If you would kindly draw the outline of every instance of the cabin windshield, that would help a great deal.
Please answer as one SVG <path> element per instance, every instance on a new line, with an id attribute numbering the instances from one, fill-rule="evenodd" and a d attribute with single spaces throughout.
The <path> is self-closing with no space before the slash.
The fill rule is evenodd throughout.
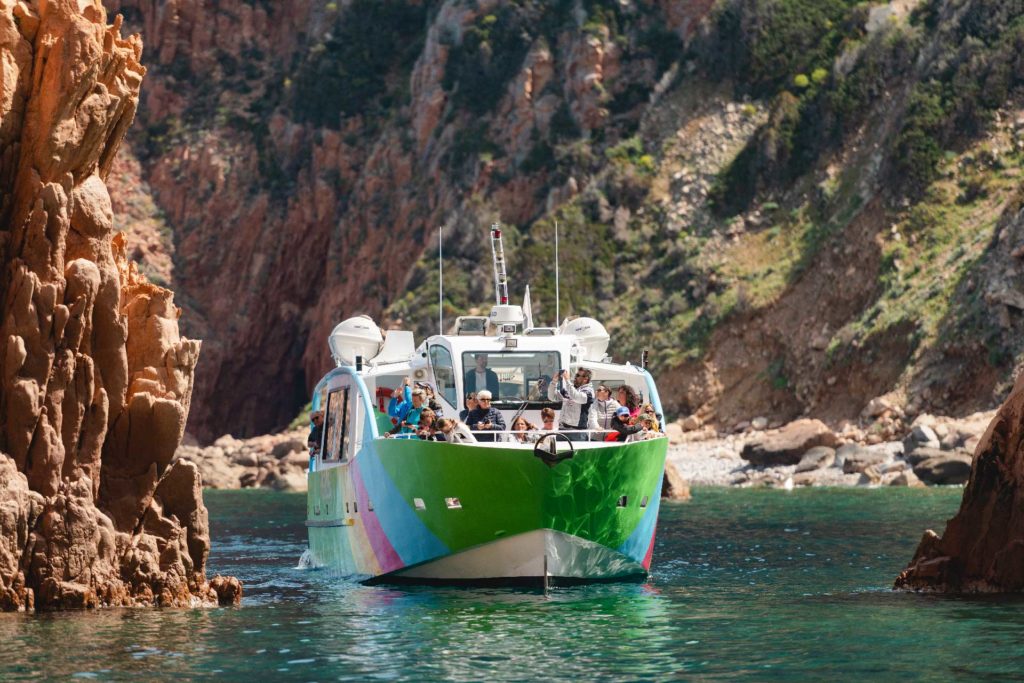
<path id="1" fill-rule="evenodd" d="M 464 371 L 464 393 L 486 389 L 492 392 L 494 406 L 519 406 L 525 402 L 532 408 L 558 404 L 548 400 L 548 384 L 559 374 L 560 354 L 556 351 L 507 351 L 503 352 L 468 352 L 461 354 Z"/>

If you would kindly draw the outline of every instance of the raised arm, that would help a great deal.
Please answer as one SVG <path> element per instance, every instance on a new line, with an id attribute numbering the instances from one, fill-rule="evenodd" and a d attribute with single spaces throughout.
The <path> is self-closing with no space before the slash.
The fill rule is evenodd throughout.
<path id="1" fill-rule="evenodd" d="M 593 394 L 578 389 L 569 382 L 567 381 L 563 383 L 564 388 L 564 392 L 567 398 L 577 403 L 584 404 L 589 400 L 593 399 Z"/>

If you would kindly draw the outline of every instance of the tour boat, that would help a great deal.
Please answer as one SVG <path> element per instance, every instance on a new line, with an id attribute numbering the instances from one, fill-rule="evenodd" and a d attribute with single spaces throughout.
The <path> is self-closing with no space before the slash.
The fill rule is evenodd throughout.
<path id="1" fill-rule="evenodd" d="M 417 346 L 410 331 L 382 330 L 369 318 L 361 315 L 338 324 L 328 341 L 337 366 L 320 380 L 313 393 L 312 408 L 326 415 L 319 452 L 312 456 L 308 476 L 307 520 L 310 564 L 359 581 L 393 583 L 549 584 L 643 579 L 651 564 L 667 448 L 665 436 L 634 442 L 606 442 L 607 432 L 534 433 L 535 442 L 522 443 L 509 432 L 477 432 L 477 443 L 455 443 L 385 436 L 392 428 L 386 403 L 406 377 L 433 387 L 445 417 L 458 418 L 472 374 L 483 364 L 497 383 L 493 407 L 501 411 L 507 426 L 520 414 L 539 426 L 541 408 L 561 406 L 536 389 L 545 378 L 557 378 L 561 369 L 590 369 L 594 386 L 627 384 L 662 416 L 658 388 L 644 364 L 614 363 L 607 354 L 610 338 L 602 325 L 589 317 L 567 320 L 559 328 L 534 327 L 529 305 L 509 305 L 500 225 L 494 225 L 490 236 L 495 276 L 495 304 L 488 316 L 460 316 L 448 334 L 434 334 Z"/>

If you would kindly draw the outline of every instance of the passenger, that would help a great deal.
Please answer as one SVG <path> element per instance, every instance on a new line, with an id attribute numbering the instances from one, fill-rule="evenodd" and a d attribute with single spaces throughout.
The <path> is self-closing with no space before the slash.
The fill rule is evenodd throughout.
<path id="1" fill-rule="evenodd" d="M 434 435 L 436 431 L 435 419 L 436 415 L 430 408 L 424 407 L 420 413 L 420 418 L 416 433 L 419 438 L 425 440 L 435 440 Z"/>
<path id="2" fill-rule="evenodd" d="M 506 426 L 501 412 L 492 407 L 492 395 L 489 390 L 477 391 L 477 408 L 469 413 L 467 420 L 470 429 L 476 432 L 482 432 L 505 431 Z M 493 434 L 475 434 L 477 441 L 488 441 L 493 442 L 495 439 Z"/>
<path id="3" fill-rule="evenodd" d="M 639 414 L 641 402 L 639 397 L 634 389 L 628 385 L 621 385 L 617 391 L 617 399 L 619 404 L 628 408 L 632 418 Z"/>
<path id="4" fill-rule="evenodd" d="M 436 423 L 436 431 L 432 440 L 441 441 L 450 441 L 449 436 L 453 430 L 455 421 L 450 418 L 439 418 Z"/>
<path id="5" fill-rule="evenodd" d="M 464 389 L 470 392 L 474 391 L 478 393 L 482 390 L 487 390 L 495 397 L 499 397 L 499 381 L 495 372 L 487 368 L 488 356 L 484 353 L 477 353 L 475 357 L 475 368 L 466 372 L 464 376 Z"/>
<path id="6" fill-rule="evenodd" d="M 409 378 L 403 379 L 403 386 L 393 391 L 391 400 L 390 400 L 387 411 L 391 419 L 392 425 L 397 425 L 404 420 L 407 413 L 412 406 L 411 391 L 411 382 Z"/>
<path id="7" fill-rule="evenodd" d="M 471 392 L 466 395 L 464 405 L 465 409 L 459 412 L 459 421 L 466 422 L 468 416 L 477 406 L 476 392 Z"/>
<path id="8" fill-rule="evenodd" d="M 541 417 L 543 425 L 542 429 L 546 431 L 556 431 L 555 421 L 556 415 L 555 410 L 549 407 L 546 407 L 541 410 Z"/>
<path id="9" fill-rule="evenodd" d="M 643 441 L 657 438 L 661 436 L 659 431 L 658 424 L 656 417 L 647 413 L 641 413 L 638 421 L 638 425 L 642 430 L 628 438 L 632 441 Z"/>
<path id="10" fill-rule="evenodd" d="M 661 420 L 661 416 L 656 413 L 654 406 L 650 403 L 645 403 L 642 407 L 639 416 L 649 415 L 655 420 L 655 424 L 659 424 Z"/>
<path id="11" fill-rule="evenodd" d="M 443 407 L 437 399 L 433 387 L 427 383 L 417 383 L 417 387 L 422 388 L 425 393 L 425 404 L 434 412 L 437 417 L 441 417 L 443 413 Z"/>
<path id="12" fill-rule="evenodd" d="M 551 381 L 551 377 L 548 375 L 541 375 L 528 393 L 528 400 L 533 401 L 541 401 L 546 400 Z"/>
<path id="13" fill-rule="evenodd" d="M 451 418 L 443 418 L 437 421 L 437 432 L 435 432 L 435 440 L 444 441 L 451 443 L 475 443 L 476 441 L 469 429 L 468 426 L 461 422 Z"/>
<path id="14" fill-rule="evenodd" d="M 625 406 L 620 406 L 617 410 L 611 422 L 611 429 L 614 430 L 614 435 L 609 435 L 608 440 L 620 442 L 625 442 L 634 435 L 642 431 L 643 429 L 642 425 L 632 424 L 629 409 Z"/>
<path id="15" fill-rule="evenodd" d="M 311 413 L 310 419 L 312 424 L 307 441 L 307 445 L 309 449 L 310 457 L 313 458 L 319 454 L 321 446 L 324 428 L 324 412 L 319 410 Z"/>
<path id="16" fill-rule="evenodd" d="M 522 416 L 517 416 L 512 424 L 511 431 L 514 441 L 520 443 L 531 443 L 537 441 L 538 435 L 534 433 L 527 433 L 536 431 L 536 426 L 530 423 Z"/>
<path id="17" fill-rule="evenodd" d="M 595 408 L 597 412 L 598 425 L 601 430 L 611 430 L 611 420 L 614 418 L 616 411 L 620 406 L 619 402 L 612 398 L 611 390 L 603 384 L 598 386 L 595 393 L 596 397 Z"/>
<path id="18" fill-rule="evenodd" d="M 452 436 L 449 440 L 455 443 L 476 443 L 476 439 L 469 428 L 468 425 L 460 421 L 453 421 L 454 424 L 452 432 Z"/>
<path id="19" fill-rule="evenodd" d="M 411 391 L 411 399 L 412 405 L 406 414 L 405 418 L 390 432 L 393 434 L 397 432 L 403 434 L 415 434 L 418 429 L 422 411 L 424 410 L 424 394 L 423 390 L 418 388 Z"/>
<path id="20" fill-rule="evenodd" d="M 567 437 L 573 441 L 588 441 L 590 435 L 579 430 L 597 430 L 598 426 L 596 410 L 594 408 L 595 397 L 593 387 L 590 382 L 592 375 L 591 370 L 584 368 L 578 368 L 571 383 L 568 369 L 564 370 L 559 377 L 557 384 L 552 383 L 549 393 L 549 400 L 554 401 L 561 399 L 562 407 L 559 425 L 559 430 L 571 430 Z"/>

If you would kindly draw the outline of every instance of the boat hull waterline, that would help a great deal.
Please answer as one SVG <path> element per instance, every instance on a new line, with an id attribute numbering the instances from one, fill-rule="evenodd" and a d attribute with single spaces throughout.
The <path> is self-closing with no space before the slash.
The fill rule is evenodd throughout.
<path id="1" fill-rule="evenodd" d="M 544 584 L 638 579 L 645 577 L 650 569 L 668 439 L 576 449 L 572 458 L 549 467 L 528 448 L 462 445 L 414 440 L 374 440 L 367 442 L 353 461 L 309 474 L 307 523 L 312 563 L 342 576 L 369 582 L 428 583 Z"/>

